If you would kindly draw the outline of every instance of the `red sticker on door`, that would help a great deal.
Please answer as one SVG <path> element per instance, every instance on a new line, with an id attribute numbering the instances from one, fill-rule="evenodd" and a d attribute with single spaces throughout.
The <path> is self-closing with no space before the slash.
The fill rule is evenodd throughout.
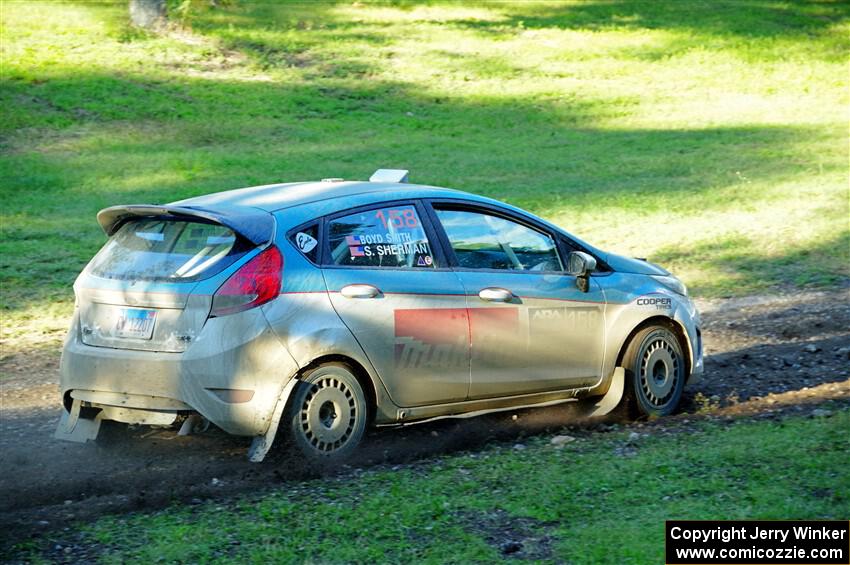
<path id="1" fill-rule="evenodd" d="M 446 308 L 444 309 L 400 309 L 394 311 L 395 329 L 395 364 L 398 369 L 413 369 L 417 368 L 440 369 L 456 368 L 468 365 L 467 355 L 469 336 L 468 316 L 466 308 Z"/>
<path id="2" fill-rule="evenodd" d="M 518 319 L 518 310 L 514 308 L 446 308 L 442 309 L 400 309 L 394 311 L 395 329 L 395 362 L 398 369 L 424 368 L 433 369 L 457 368 L 468 364 L 468 349 L 471 340 L 473 350 L 485 351 L 490 350 L 491 355 L 510 355 L 512 351 L 506 351 L 504 347 L 506 337 L 516 339 L 519 328 Z"/>

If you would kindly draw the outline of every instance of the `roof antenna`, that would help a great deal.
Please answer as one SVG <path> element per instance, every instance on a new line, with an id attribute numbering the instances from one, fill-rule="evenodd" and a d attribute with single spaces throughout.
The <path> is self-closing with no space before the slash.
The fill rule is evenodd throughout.
<path id="1" fill-rule="evenodd" d="M 397 183 L 407 183 L 409 170 L 391 169 L 377 169 L 369 179 L 370 182 Z"/>

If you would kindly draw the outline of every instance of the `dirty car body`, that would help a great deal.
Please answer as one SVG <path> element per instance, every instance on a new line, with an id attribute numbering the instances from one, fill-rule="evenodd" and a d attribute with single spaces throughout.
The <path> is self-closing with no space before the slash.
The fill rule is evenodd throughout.
<path id="1" fill-rule="evenodd" d="M 165 205 L 118 206 L 101 211 L 97 218 L 110 239 L 75 281 L 76 308 L 61 360 L 61 390 L 65 409 L 56 437 L 77 441 L 96 439 L 102 421 L 169 426 L 199 416 L 229 433 L 253 438 L 250 458 L 261 461 L 279 432 L 295 438 L 306 455 L 331 458 L 355 448 L 365 426 L 398 424 L 584 399 L 590 413 L 607 413 L 626 395 L 637 399 L 638 412 L 663 415 L 675 409 L 683 386 L 703 369 L 699 316 L 683 285 L 663 269 L 647 262 L 606 253 L 530 213 L 497 201 L 454 190 L 408 183 L 404 174 L 386 170 L 367 182 L 328 181 L 260 186 L 202 196 Z"/>

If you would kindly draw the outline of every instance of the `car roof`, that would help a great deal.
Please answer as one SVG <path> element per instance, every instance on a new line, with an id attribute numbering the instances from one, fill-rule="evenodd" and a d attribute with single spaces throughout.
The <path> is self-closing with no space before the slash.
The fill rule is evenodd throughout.
<path id="1" fill-rule="evenodd" d="M 220 209 L 231 206 L 258 208 L 269 212 L 321 201 L 366 194 L 390 194 L 400 199 L 408 196 L 425 197 L 462 197 L 472 199 L 480 198 L 475 195 L 452 189 L 404 183 L 391 183 L 356 181 L 320 181 L 318 182 L 301 182 L 273 184 L 237 189 L 200 196 L 171 203 L 173 205 Z"/>
<path id="2" fill-rule="evenodd" d="M 169 205 L 186 209 L 204 209 L 224 213 L 242 214 L 247 209 L 259 209 L 271 213 L 286 209 L 300 208 L 302 214 L 297 214 L 290 222 L 300 223 L 331 212 L 382 200 L 398 200 L 428 198 L 460 199 L 473 203 L 491 204 L 503 209 L 511 210 L 523 216 L 532 218 L 556 231 L 569 236 L 574 241 L 595 253 L 599 254 L 603 252 L 559 227 L 515 206 L 486 197 L 463 191 L 433 186 L 406 183 L 361 181 L 341 181 L 334 179 L 326 181 L 298 182 L 263 185 L 219 192 L 170 203 Z M 303 214 L 309 208 L 313 214 Z M 315 207 L 308 205 L 316 203 Z"/>

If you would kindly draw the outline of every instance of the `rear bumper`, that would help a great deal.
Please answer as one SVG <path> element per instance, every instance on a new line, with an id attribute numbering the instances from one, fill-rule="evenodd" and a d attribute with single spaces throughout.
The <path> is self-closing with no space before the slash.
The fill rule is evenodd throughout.
<path id="1" fill-rule="evenodd" d="M 211 319 L 184 353 L 166 353 L 88 346 L 79 340 L 79 319 L 75 316 L 62 354 L 60 386 L 67 410 L 75 397 L 95 407 L 103 408 L 104 417 L 124 413 L 130 418 L 153 412 L 175 415 L 194 410 L 228 433 L 248 436 L 261 435 L 267 430 L 277 401 L 284 386 L 297 372 L 297 365 L 270 328 L 260 309 L 255 309 L 228 316 Z"/>

